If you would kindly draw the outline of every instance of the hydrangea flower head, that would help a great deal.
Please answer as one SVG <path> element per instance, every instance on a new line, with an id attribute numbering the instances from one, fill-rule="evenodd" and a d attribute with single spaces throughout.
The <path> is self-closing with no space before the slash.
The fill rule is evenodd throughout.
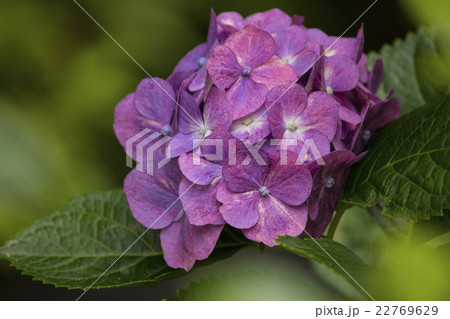
<path id="1" fill-rule="evenodd" d="M 277 236 L 283 235 L 311 237 L 321 237 L 331 221 L 351 166 L 365 155 L 368 142 L 383 127 L 400 115 L 400 106 L 390 91 L 383 100 L 375 94 L 383 79 L 383 62 L 377 59 L 370 70 L 366 66 L 367 57 L 363 52 L 364 39 L 362 27 L 355 37 L 340 38 L 328 35 L 318 29 L 306 27 L 302 16 L 290 16 L 277 8 L 244 18 L 237 12 L 222 12 L 217 17 L 213 9 L 205 43 L 197 45 L 183 57 L 167 80 L 156 78 L 143 79 L 134 93 L 129 94 L 116 106 L 114 130 L 120 143 L 134 160 L 152 165 L 153 174 L 148 174 L 137 167 L 131 171 L 125 180 L 124 188 L 133 216 L 146 227 L 159 230 L 165 259 L 170 267 L 191 270 L 196 260 L 206 259 L 214 248 L 224 227 L 238 228 L 249 240 L 275 247 Z M 153 151 L 151 158 L 144 150 Z"/>

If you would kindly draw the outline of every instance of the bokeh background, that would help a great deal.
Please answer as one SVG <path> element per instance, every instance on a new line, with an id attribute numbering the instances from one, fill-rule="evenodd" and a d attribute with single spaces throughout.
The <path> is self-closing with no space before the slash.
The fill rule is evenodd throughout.
<path id="1" fill-rule="evenodd" d="M 0 0 L 0 245 L 41 216 L 53 211 L 71 197 L 90 192 L 119 188 L 129 169 L 125 165 L 125 156 L 112 131 L 113 113 L 116 103 L 128 93 L 133 91 L 145 74 L 72 0 Z M 153 76 L 165 78 L 170 74 L 178 60 L 191 48 L 205 40 L 211 6 L 218 13 L 225 11 L 239 11 L 243 16 L 277 7 L 289 13 L 306 16 L 305 26 L 320 28 L 330 34 L 339 35 L 373 2 L 358 0 L 256 0 L 252 1 L 232 0 L 131 0 L 127 1 L 79 0 L 80 4 Z M 229 260 L 179 279 L 151 288 L 123 288 L 89 292 L 84 299 L 119 299 L 158 300 L 176 295 L 176 289 L 188 287 L 188 282 L 210 275 L 216 276 L 211 282 L 218 294 L 216 298 L 272 299 L 335 299 L 362 298 L 338 277 L 295 256 L 280 252 L 241 251 Z M 366 40 L 365 51 L 375 50 L 423 24 L 432 24 L 450 30 L 450 2 L 446 0 L 379 0 L 363 18 Z M 345 216 L 337 236 L 368 262 L 379 263 L 387 240 L 366 212 L 355 209 Z M 80 293 L 35 282 L 8 266 L 8 262 L 0 261 L 0 300 L 76 299 Z M 442 298 L 448 291 L 441 283 L 439 264 L 437 260 L 433 276 L 424 277 L 430 285 L 429 298 Z M 386 298 L 417 298 L 422 295 L 407 294 L 395 288 Z M 403 255 L 393 260 L 401 266 L 404 259 L 416 258 L 422 260 L 421 256 L 411 256 L 402 248 Z M 395 285 L 409 284 L 408 273 L 396 278 Z M 358 22 L 346 35 L 354 36 L 362 22 Z M 419 265 L 425 269 L 430 265 Z"/>

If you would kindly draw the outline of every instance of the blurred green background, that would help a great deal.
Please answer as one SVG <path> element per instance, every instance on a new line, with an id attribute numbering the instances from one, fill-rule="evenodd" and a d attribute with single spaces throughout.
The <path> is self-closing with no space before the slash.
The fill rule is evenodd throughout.
<path id="1" fill-rule="evenodd" d="M 145 74 L 72 0 L 0 0 L 0 147 L 1 153 L 0 178 L 0 243 L 4 242 L 38 218 L 52 211 L 71 197 L 85 193 L 121 187 L 128 170 L 125 164 L 125 156 L 112 131 L 114 105 L 128 93 L 133 91 Z M 80 4 L 153 76 L 167 78 L 177 62 L 191 48 L 205 40 L 211 6 L 218 13 L 225 11 L 237 11 L 245 15 L 278 7 L 290 14 L 305 15 L 305 26 L 321 28 L 329 34 L 340 35 L 373 1 L 339 0 L 216 1 L 210 0 L 133 0 L 127 1 L 79 0 Z M 181 279 L 150 289 L 126 288 L 89 292 L 86 299 L 159 299 L 173 296 L 176 288 L 187 287 L 188 282 L 209 274 L 224 274 L 227 279 L 218 282 L 243 282 L 239 270 L 248 271 L 259 276 L 247 276 L 246 289 L 238 297 L 250 299 L 272 298 L 272 294 L 254 295 L 255 291 L 276 291 L 292 282 L 292 276 L 306 285 L 299 284 L 283 298 L 360 298 L 343 281 L 324 271 L 318 270 L 300 258 L 279 252 L 254 252 L 242 251 L 229 260 Z M 450 2 L 443 0 L 380 0 L 363 18 L 366 40 L 365 51 L 375 50 L 423 24 L 434 24 L 449 29 Z M 338 238 L 354 249 L 368 262 L 377 261 L 386 239 L 364 211 L 356 210 L 352 214 L 348 214 L 338 232 Z M 34 282 L 28 277 L 23 277 L 5 262 L 0 260 L 0 300 L 23 299 L 75 299 L 79 293 Z M 359 27 L 359 21 L 346 35 L 354 37 Z M 364 247 L 354 229 L 359 229 L 365 243 Z M 313 287 L 317 294 L 311 295 L 307 287 Z M 341 291 L 332 288 L 337 283 Z M 395 293 L 388 298 L 399 298 Z M 403 256 L 397 263 L 410 256 Z"/>

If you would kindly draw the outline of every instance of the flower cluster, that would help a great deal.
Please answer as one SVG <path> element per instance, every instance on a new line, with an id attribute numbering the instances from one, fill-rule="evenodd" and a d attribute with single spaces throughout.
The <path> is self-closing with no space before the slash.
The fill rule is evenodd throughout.
<path id="1" fill-rule="evenodd" d="M 278 245 L 274 240 L 280 235 L 320 237 L 330 223 L 350 167 L 362 157 L 368 140 L 379 130 L 401 114 L 399 104 L 389 91 L 384 101 L 375 95 L 383 77 L 382 60 L 375 61 L 370 71 L 366 66 L 366 55 L 362 52 L 364 41 L 362 27 L 355 38 L 339 38 L 327 35 L 318 29 L 306 28 L 300 16 L 290 16 L 277 8 L 244 18 L 236 12 L 212 13 L 207 39 L 184 56 L 167 79 L 144 79 L 133 93 L 124 98 L 116 107 L 114 129 L 118 139 L 132 159 L 147 165 L 156 165 L 155 158 L 164 158 L 165 165 L 158 164 L 151 175 L 135 167 L 125 179 L 124 188 L 133 215 L 144 226 L 160 230 L 161 243 L 168 266 L 190 270 L 196 261 L 207 258 L 213 250 L 225 224 L 240 229 L 247 238 L 271 246 Z M 151 150 L 151 161 L 146 150 Z"/>

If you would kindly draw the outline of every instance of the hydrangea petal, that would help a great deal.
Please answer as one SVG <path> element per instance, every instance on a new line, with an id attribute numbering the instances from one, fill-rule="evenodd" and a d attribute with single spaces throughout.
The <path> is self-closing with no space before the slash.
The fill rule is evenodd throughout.
<path id="1" fill-rule="evenodd" d="M 308 95 L 308 105 L 301 115 L 301 125 L 306 128 L 310 129 L 314 129 L 323 133 L 331 142 L 336 132 L 338 119 L 339 105 L 331 96 L 324 92 L 313 92 Z"/>
<path id="2" fill-rule="evenodd" d="M 350 91 L 356 87 L 359 77 L 359 71 L 357 66 L 351 59 L 346 56 L 342 55 L 335 55 L 324 60 L 324 66 L 323 75 L 326 88 L 331 88 L 333 91 L 338 92 Z"/>
<path id="3" fill-rule="evenodd" d="M 184 176 L 192 182 L 201 185 L 208 185 L 216 178 L 222 175 L 222 165 L 208 161 L 203 158 L 199 158 L 198 166 L 194 161 L 194 157 L 193 153 L 185 153 L 181 154 L 178 160 L 180 168 Z"/>
<path id="4" fill-rule="evenodd" d="M 252 190 L 258 190 L 264 182 L 269 171 L 268 158 L 266 154 L 260 151 L 259 154 L 264 163 L 259 163 L 252 155 L 249 151 L 241 150 L 243 151 L 237 151 L 235 158 L 224 165 L 222 172 L 227 188 L 231 191 L 239 193 L 246 192 Z"/>
<path id="5" fill-rule="evenodd" d="M 336 181 L 340 172 L 348 168 L 349 165 L 354 163 L 356 157 L 353 152 L 346 150 L 337 150 L 325 155 L 322 159 L 325 165 L 321 165 L 318 161 L 309 164 L 309 167 L 312 172 L 316 172 L 313 179 L 313 186 L 311 194 L 308 200 L 309 215 L 312 220 L 316 220 L 317 216 L 323 212 L 325 214 L 334 211 L 335 207 L 335 202 L 340 195 L 341 190 L 340 181 L 339 179 L 337 184 Z M 331 188 L 325 187 L 328 177 L 333 177 L 334 183 Z"/>
<path id="6" fill-rule="evenodd" d="M 159 78 L 146 78 L 141 81 L 136 90 L 135 97 L 135 105 L 138 112 L 147 118 L 154 121 L 165 124 L 169 124 L 175 108 L 175 94 L 170 84 L 164 80 Z"/>
<path id="7" fill-rule="evenodd" d="M 242 66 L 238 62 L 235 55 L 234 55 L 233 51 L 224 45 L 218 45 L 213 49 L 212 56 L 206 63 L 206 68 L 214 84 L 218 87 L 222 89 L 226 89 L 230 87 L 238 78 L 242 72 Z"/>
<path id="8" fill-rule="evenodd" d="M 236 137 L 242 140 L 247 139 L 249 140 L 251 144 L 254 144 L 266 137 L 270 134 L 270 127 L 268 121 L 268 115 L 266 107 L 263 106 L 255 112 L 237 120 L 232 123 L 231 129 L 231 133 Z"/>
<path id="9" fill-rule="evenodd" d="M 223 228 L 223 225 L 217 225 L 195 226 L 190 224 L 185 214 L 180 220 L 172 224 L 168 227 L 162 230 L 160 235 L 162 248 L 164 252 L 164 257 L 168 265 L 173 268 L 182 268 L 186 271 L 189 271 L 193 267 L 196 260 L 202 260 L 207 258 L 212 252 Z"/>
<path id="10" fill-rule="evenodd" d="M 376 59 L 374 63 L 373 62 L 372 70 L 370 71 L 368 76 L 367 87 L 372 93 L 376 93 L 381 84 L 383 80 L 385 75 L 384 73 L 384 69 L 383 60 L 381 59 Z"/>
<path id="11" fill-rule="evenodd" d="M 276 52 L 275 54 L 283 60 L 288 60 L 302 51 L 305 47 L 308 40 L 308 36 L 305 30 L 300 27 L 296 25 L 291 25 L 287 29 L 276 34 L 274 38 L 276 45 Z"/>
<path id="12" fill-rule="evenodd" d="M 256 68 L 251 72 L 250 78 L 256 82 L 265 84 L 269 90 L 277 86 L 282 84 L 287 83 L 291 84 L 297 81 L 297 73 L 294 68 L 290 65 L 283 62 L 277 57 L 270 58 L 270 60 Z"/>
<path id="13" fill-rule="evenodd" d="M 220 179 L 213 182 L 212 184 L 204 186 L 194 184 L 185 178 L 180 182 L 179 192 L 184 195 L 180 197 L 185 212 L 191 224 L 196 226 L 213 225 L 221 225 L 226 224 L 219 211 L 220 203 L 216 199 L 216 191 L 217 187 L 220 182 Z"/>
<path id="14" fill-rule="evenodd" d="M 315 51 L 311 50 L 306 50 L 292 57 L 288 62 L 296 71 L 298 76 L 302 76 L 313 67 L 314 63 L 315 63 L 318 56 Z"/>
<path id="15" fill-rule="evenodd" d="M 237 193 L 229 191 L 225 183 L 220 183 L 217 188 L 216 196 L 217 200 L 223 205 L 219 209 L 222 216 L 227 223 L 232 226 L 241 229 L 249 228 L 255 225 L 258 221 L 260 217 L 260 213 L 258 209 L 258 202 L 260 195 L 258 191 L 252 191 Z"/>
<path id="16" fill-rule="evenodd" d="M 224 42 L 228 37 L 228 36 L 240 30 L 244 27 L 244 20 L 240 14 L 236 12 L 224 12 L 217 15 L 218 33 L 219 41 Z"/>
<path id="17" fill-rule="evenodd" d="M 268 121 L 274 138 L 281 139 L 286 129 L 286 121 L 292 121 L 298 118 L 306 107 L 308 99 L 306 92 L 299 84 L 295 84 L 293 85 L 283 85 L 273 88 L 268 94 L 266 103 L 268 110 Z"/>
<path id="18" fill-rule="evenodd" d="M 303 164 L 296 165 L 297 154 L 292 152 L 287 152 L 286 165 L 281 162 L 280 154 L 278 154 L 271 160 L 272 164 L 265 184 L 268 188 L 271 194 L 278 199 L 289 205 L 297 206 L 303 204 L 310 194 L 312 185 L 312 176 L 307 166 Z"/>
<path id="19" fill-rule="evenodd" d="M 291 17 L 279 9 L 275 8 L 261 13 L 256 13 L 247 17 L 244 21 L 244 25 L 253 25 L 271 34 L 277 33 L 289 27 L 292 22 Z"/>
<path id="20" fill-rule="evenodd" d="M 342 106 L 340 106 L 339 109 L 339 118 L 344 121 L 351 124 L 355 125 L 360 123 L 361 122 L 361 118 L 358 114 L 358 113 L 346 107 Z"/>
<path id="21" fill-rule="evenodd" d="M 356 38 L 352 38 L 340 37 L 340 38 L 332 36 L 333 37 L 329 37 L 328 45 L 323 49 L 327 49 L 330 45 L 331 47 L 325 54 L 326 57 L 330 57 L 338 54 L 347 56 L 354 62 L 358 61 L 357 60 L 359 49 L 360 44 L 360 40 Z"/>
<path id="22" fill-rule="evenodd" d="M 203 139 L 203 134 L 202 136 L 198 131 L 186 134 L 180 133 L 177 134 L 171 139 L 167 145 L 166 152 L 167 157 L 172 158 L 180 156 L 181 154 L 189 152 L 196 148 L 200 144 Z"/>
<path id="23" fill-rule="evenodd" d="M 154 229 L 159 229 L 167 227 L 177 216 L 182 210 L 181 202 L 177 201 L 178 195 L 178 186 L 182 177 L 181 173 L 175 164 L 170 163 L 160 169 L 154 171 L 154 175 L 152 176 L 134 169 L 127 175 L 124 184 L 124 188 L 131 211 L 136 220 L 144 226 Z"/>
<path id="24" fill-rule="evenodd" d="M 244 235 L 249 239 L 254 241 L 261 242 L 271 247 L 278 245 L 274 240 L 277 236 L 288 235 L 296 237 L 302 233 L 307 223 L 307 214 L 308 214 L 306 205 L 296 206 L 290 206 L 285 204 L 274 197 L 270 195 L 266 197 L 260 198 L 258 205 L 259 212 L 261 216 L 256 225 L 248 229 L 243 229 Z"/>
<path id="25" fill-rule="evenodd" d="M 309 209 L 308 213 L 310 217 L 305 232 L 311 237 L 316 238 L 322 236 L 332 219 L 334 211 L 337 208 L 338 200 L 342 192 L 346 177 L 348 174 L 348 169 L 347 169 L 334 177 L 334 183 L 331 188 L 321 187 L 313 186 L 313 192 L 311 196 L 312 203 L 308 201 Z M 320 178 L 314 177 L 314 183 L 320 183 Z M 316 175 L 321 173 L 319 171 Z"/>
<path id="26" fill-rule="evenodd" d="M 244 144 L 240 140 L 235 138 L 232 134 L 227 131 L 222 131 L 218 130 L 209 135 L 208 135 L 206 140 L 201 144 L 198 150 L 200 155 L 206 158 L 210 161 L 221 164 L 225 163 L 228 158 L 229 154 L 234 154 L 235 150 L 240 150 L 244 149 Z"/>
<path id="27" fill-rule="evenodd" d="M 227 92 L 227 97 L 231 104 L 233 116 L 233 120 L 243 117 L 254 112 L 260 108 L 263 104 L 265 100 L 268 91 L 267 86 L 263 84 L 257 83 L 251 79 L 246 77 L 240 77 Z"/>
<path id="28" fill-rule="evenodd" d="M 298 131 L 293 133 L 286 131 L 283 137 L 283 141 L 291 139 L 295 139 L 298 144 L 291 146 L 285 146 L 288 150 L 292 150 L 298 154 L 303 154 L 305 158 L 299 158 L 299 161 L 304 162 L 309 162 L 315 160 L 322 157 L 330 152 L 330 142 L 328 138 L 321 132 L 314 129 L 310 129 L 305 131 Z"/>
<path id="29" fill-rule="evenodd" d="M 202 67 L 194 74 L 190 82 L 188 87 L 189 91 L 194 92 L 198 91 L 202 89 L 206 86 L 206 79 L 207 73 L 206 68 Z"/>
<path id="30" fill-rule="evenodd" d="M 180 91 L 179 96 L 179 105 L 180 109 L 178 111 L 178 128 L 181 133 L 185 134 L 189 134 L 196 131 L 203 122 L 202 116 L 200 112 L 200 108 L 191 95 L 185 91 Z"/>
<path id="31" fill-rule="evenodd" d="M 275 54 L 275 48 L 276 48 L 274 40 L 272 36 L 266 32 L 252 25 L 248 25 L 243 29 L 233 34 L 226 40 L 225 45 L 232 50 L 241 66 L 247 66 L 253 69 L 266 62 Z"/>
<path id="32" fill-rule="evenodd" d="M 131 93 L 118 103 L 115 109 L 113 129 L 114 129 L 116 136 L 122 146 L 126 149 L 126 142 L 147 128 L 149 131 L 145 136 L 155 132 L 158 128 L 158 123 L 147 119 L 137 112 L 134 103 L 135 94 Z M 135 160 L 136 159 L 135 152 L 135 147 L 131 154 L 127 154 Z M 145 137 L 143 136 L 142 138 L 136 141 L 135 145 Z"/>
<path id="33" fill-rule="evenodd" d="M 376 104 L 370 108 L 364 120 L 366 124 L 365 128 L 370 130 L 373 134 L 388 124 L 401 116 L 401 107 L 396 97 L 388 100 L 383 101 Z"/>
<path id="34" fill-rule="evenodd" d="M 217 18 L 215 13 L 213 9 L 211 8 L 210 22 L 209 25 L 207 37 L 207 51 L 206 53 L 208 57 L 211 53 L 212 49 L 214 46 L 216 42 L 218 37 L 217 22 Z"/>
<path id="35" fill-rule="evenodd" d="M 206 126 L 211 129 L 214 130 L 228 131 L 231 125 L 232 121 L 232 112 L 230 104 L 224 91 L 216 87 L 212 87 L 209 93 L 205 102 L 204 111 L 204 118 Z"/>
<path id="36" fill-rule="evenodd" d="M 195 72 L 199 67 L 198 62 L 199 58 L 204 57 L 206 56 L 207 52 L 207 44 L 205 43 L 201 43 L 203 44 L 200 44 L 195 47 L 190 51 L 179 61 L 174 70 L 173 73 L 188 71 L 191 73 Z"/>

